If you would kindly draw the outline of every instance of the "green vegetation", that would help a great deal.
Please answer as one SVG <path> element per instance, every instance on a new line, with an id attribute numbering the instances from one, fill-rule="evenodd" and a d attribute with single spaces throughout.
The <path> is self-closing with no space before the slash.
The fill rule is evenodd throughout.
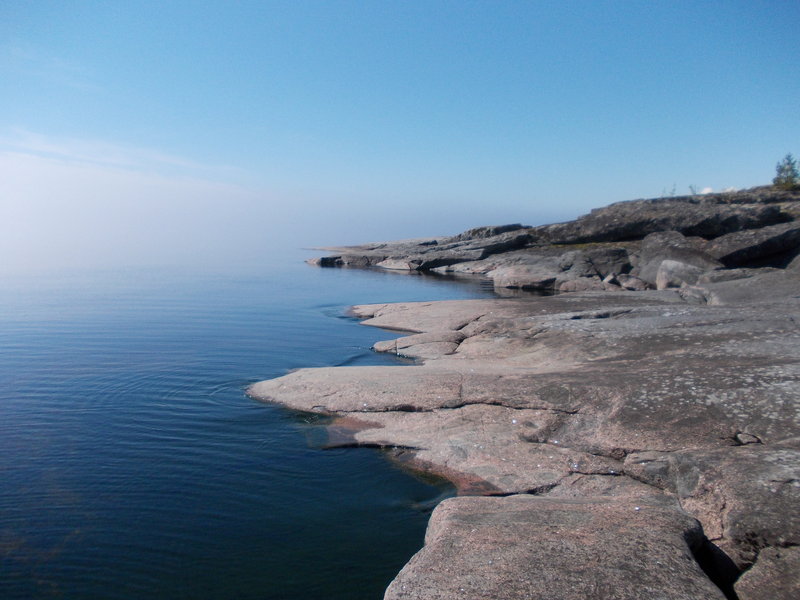
<path id="1" fill-rule="evenodd" d="M 776 176 L 773 180 L 773 184 L 777 187 L 788 190 L 800 189 L 800 173 L 797 162 L 789 152 L 776 166 Z"/>

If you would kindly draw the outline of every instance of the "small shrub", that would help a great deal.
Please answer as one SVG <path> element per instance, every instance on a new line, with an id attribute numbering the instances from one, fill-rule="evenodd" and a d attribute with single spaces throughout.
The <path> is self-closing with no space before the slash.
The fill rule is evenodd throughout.
<path id="1" fill-rule="evenodd" d="M 785 156 L 783 160 L 776 165 L 776 175 L 772 183 L 777 187 L 788 190 L 800 189 L 800 173 L 797 162 L 790 153 Z"/>

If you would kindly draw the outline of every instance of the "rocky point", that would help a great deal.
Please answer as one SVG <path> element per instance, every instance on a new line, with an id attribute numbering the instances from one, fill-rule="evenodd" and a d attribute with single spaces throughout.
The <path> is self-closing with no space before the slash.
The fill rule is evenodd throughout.
<path id="1" fill-rule="evenodd" d="M 800 194 L 764 187 L 735 193 L 624 202 L 601 208 L 571 222 L 537 227 L 514 225 L 477 228 L 456 236 L 344 248 L 313 262 L 321 266 L 352 266 L 478 275 L 491 279 L 500 297 L 496 299 L 355 306 L 352 310 L 365 324 L 409 334 L 377 344 L 374 349 L 416 359 L 415 366 L 307 368 L 251 386 L 249 393 L 256 398 L 334 417 L 338 443 L 388 448 L 405 464 L 449 478 L 461 492 L 433 510 L 424 546 L 388 587 L 386 599 L 493 598 L 699 599 L 777 600 L 800 597 L 800 219 Z M 557 293 L 549 296 L 522 295 L 519 289 Z"/>

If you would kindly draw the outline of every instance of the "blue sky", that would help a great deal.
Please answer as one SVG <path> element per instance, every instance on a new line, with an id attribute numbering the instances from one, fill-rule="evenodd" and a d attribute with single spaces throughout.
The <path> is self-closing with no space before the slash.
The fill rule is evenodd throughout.
<path id="1" fill-rule="evenodd" d="M 776 162 L 788 152 L 800 153 L 800 1 L 642 2 L 299 1 L 288 2 L 29 2 L 7 0 L 0 5 L 0 248 L 8 268 L 113 264 L 256 263 L 279 244 L 306 246 L 455 233 L 484 223 L 561 221 L 613 201 L 700 189 L 743 188 L 770 182 Z"/>

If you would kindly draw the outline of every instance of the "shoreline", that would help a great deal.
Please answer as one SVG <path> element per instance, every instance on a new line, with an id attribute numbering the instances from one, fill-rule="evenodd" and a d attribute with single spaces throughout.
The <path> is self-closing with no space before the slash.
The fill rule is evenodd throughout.
<path id="1" fill-rule="evenodd" d="M 374 347 L 419 361 L 408 367 L 341 367 L 304 369 L 249 387 L 250 396 L 299 410 L 322 413 L 359 423 L 347 444 L 401 449 L 404 462 L 453 481 L 461 495 L 441 502 L 431 515 L 425 544 L 386 590 L 386 600 L 460 597 L 545 598 L 737 598 L 744 600 L 792 598 L 800 588 L 800 321 L 800 238 L 795 236 L 800 198 L 753 206 L 728 194 L 723 202 L 705 200 L 701 222 L 716 214 L 734 230 L 694 241 L 675 229 L 647 233 L 639 243 L 585 242 L 573 223 L 545 227 L 572 231 L 576 241 L 553 260 L 555 244 L 534 239 L 532 231 L 482 229 L 486 236 L 435 244 L 440 254 L 428 257 L 430 270 L 491 268 L 495 287 L 526 288 L 520 273 L 539 277 L 554 265 L 568 276 L 544 278 L 580 291 L 552 296 L 367 305 L 352 308 L 363 324 L 410 334 Z M 628 215 L 640 229 L 640 216 L 659 202 L 637 201 L 611 211 Z M 424 266 L 426 261 L 409 254 L 381 259 L 385 266 Z M 634 278 L 660 290 L 636 291 L 621 284 Z M 476 244 L 504 249 L 475 260 Z M 732 254 L 754 264 L 745 267 L 726 263 Z M 365 253 L 350 266 L 375 266 Z M 773 264 L 756 265 L 767 248 Z M 609 208 L 591 212 L 595 226 Z M 618 270 L 602 278 L 601 264 Z M 517 269 L 514 278 L 497 270 Z M 769 223 L 747 221 L 757 214 Z M 776 253 L 776 237 L 786 242 Z"/>

